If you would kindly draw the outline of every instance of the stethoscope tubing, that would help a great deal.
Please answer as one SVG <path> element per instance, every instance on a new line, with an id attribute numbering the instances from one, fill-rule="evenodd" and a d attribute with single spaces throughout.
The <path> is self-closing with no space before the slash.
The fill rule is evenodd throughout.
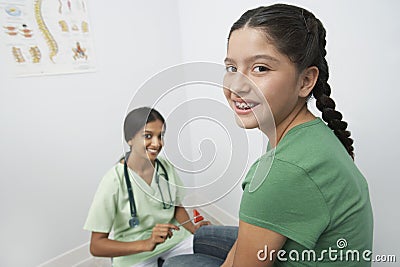
<path id="1" fill-rule="evenodd" d="M 156 166 L 156 181 L 162 200 L 163 205 L 163 209 L 168 209 L 172 207 L 173 206 L 172 197 L 170 189 L 168 173 L 167 173 L 166 169 L 162 163 L 156 158 L 155 160 Z M 129 157 L 130 153 L 131 152 L 127 152 L 125 156 L 124 163 L 124 174 L 128 192 L 130 205 L 131 217 L 129 224 L 132 228 L 137 226 L 139 223 L 135 201 L 131 183 L 129 178 L 129 174 L 127 165 L 127 161 Z M 164 171 L 166 182 L 167 182 L 168 192 L 170 200 L 170 202 L 167 207 L 165 203 L 164 197 L 160 186 L 159 179 L 159 175 L 158 170 L 160 165 L 161 166 L 163 173 Z"/>

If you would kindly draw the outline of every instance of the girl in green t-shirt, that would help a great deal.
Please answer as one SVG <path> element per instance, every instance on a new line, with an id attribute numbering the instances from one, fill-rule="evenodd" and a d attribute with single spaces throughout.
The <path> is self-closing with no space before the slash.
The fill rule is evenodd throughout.
<path id="1" fill-rule="evenodd" d="M 353 141 L 340 112 L 335 109 L 335 103 L 330 96 L 331 90 L 328 80 L 329 75 L 326 54 L 326 32 L 320 20 L 307 10 L 292 5 L 276 4 L 248 10 L 231 27 L 225 61 L 224 93 L 239 126 L 247 129 L 258 128 L 269 138 L 268 152 L 253 164 L 242 185 L 243 191 L 239 216 L 239 226 L 236 230 L 214 227 L 205 227 L 196 233 L 194 244 L 195 255 L 173 257 L 164 266 L 193 266 L 310 266 L 371 266 L 373 220 L 367 182 L 354 163 Z M 314 116 L 306 105 L 311 96 L 315 98 L 317 107 L 322 113 L 322 120 Z M 235 240 L 223 238 L 228 235 L 233 236 Z"/>

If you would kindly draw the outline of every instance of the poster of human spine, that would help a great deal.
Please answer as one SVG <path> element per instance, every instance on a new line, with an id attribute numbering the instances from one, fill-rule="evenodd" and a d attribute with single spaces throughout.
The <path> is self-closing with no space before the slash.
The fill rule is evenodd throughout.
<path id="1" fill-rule="evenodd" d="M 2 49 L 6 54 L 3 58 L 9 57 L 18 76 L 43 75 L 86 72 L 95 71 L 95 58 L 90 24 L 88 19 L 87 4 L 87 0 L 0 0 L 0 37 L 1 43 L 6 46 Z"/>

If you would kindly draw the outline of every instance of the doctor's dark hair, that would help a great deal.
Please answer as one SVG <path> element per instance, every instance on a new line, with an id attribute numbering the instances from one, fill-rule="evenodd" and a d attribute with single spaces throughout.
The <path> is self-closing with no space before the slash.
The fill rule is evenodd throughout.
<path id="1" fill-rule="evenodd" d="M 328 83 L 329 73 L 327 62 L 325 58 L 326 54 L 326 32 L 320 20 L 315 17 L 312 13 L 302 8 L 290 5 L 282 4 L 277 4 L 269 6 L 261 7 L 246 11 L 232 26 L 229 34 L 228 41 L 233 31 L 247 27 L 262 30 L 266 37 L 266 40 L 272 43 L 280 53 L 285 54 L 296 66 L 298 73 L 312 66 L 316 66 L 319 70 L 319 75 L 316 84 L 308 97 L 314 96 L 317 108 L 322 112 L 322 118 L 334 132 L 352 158 L 354 159 L 354 154 L 353 141 L 350 137 L 350 132 L 346 130 L 347 126 L 346 122 L 342 120 L 342 115 L 339 111 L 335 110 L 335 102 L 330 97 L 331 89 Z"/>
<path id="2" fill-rule="evenodd" d="M 129 112 L 126 117 L 124 123 L 124 136 L 127 143 L 130 140 L 148 123 L 153 121 L 160 120 L 164 124 L 164 128 L 166 127 L 164 118 L 158 111 L 152 108 L 146 107 L 140 107 Z"/>

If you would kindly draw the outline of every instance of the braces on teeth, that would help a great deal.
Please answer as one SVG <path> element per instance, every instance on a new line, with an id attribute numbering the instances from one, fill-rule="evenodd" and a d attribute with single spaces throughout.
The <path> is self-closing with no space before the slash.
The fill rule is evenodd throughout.
<path id="1" fill-rule="evenodd" d="M 238 107 L 240 109 L 249 109 L 255 106 L 255 104 L 253 103 L 246 104 L 245 102 L 240 102 L 242 103 L 236 102 L 235 103 L 236 107 Z"/>

